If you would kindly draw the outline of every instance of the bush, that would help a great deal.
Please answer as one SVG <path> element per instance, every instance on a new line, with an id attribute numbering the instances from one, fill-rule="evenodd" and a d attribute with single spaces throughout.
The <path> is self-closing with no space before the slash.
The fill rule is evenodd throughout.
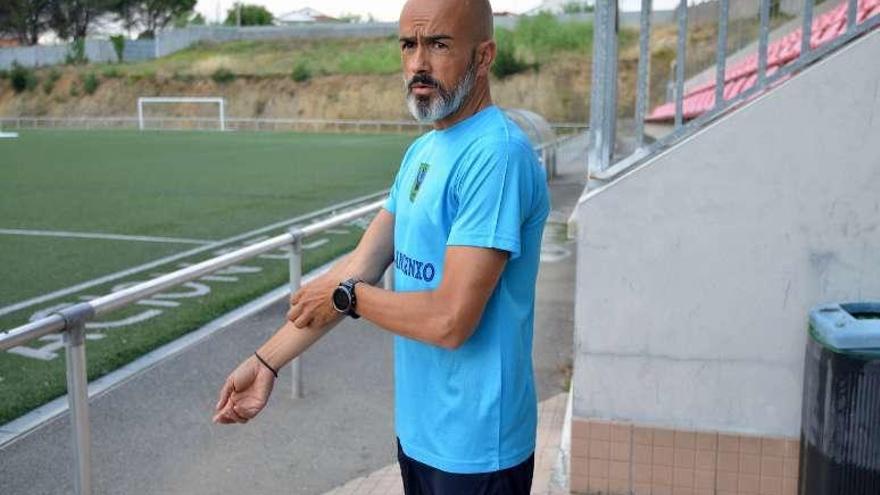
<path id="1" fill-rule="evenodd" d="M 90 95 L 94 94 L 100 85 L 100 81 L 94 73 L 89 73 L 81 77 L 83 89 L 86 94 Z"/>
<path id="2" fill-rule="evenodd" d="M 47 79 L 43 82 L 43 90 L 46 95 L 51 94 L 57 81 L 61 78 L 61 72 L 54 68 L 49 71 Z"/>
<path id="3" fill-rule="evenodd" d="M 114 67 L 110 67 L 102 70 L 102 76 L 107 79 L 114 79 L 123 77 L 123 73 Z"/>
<path id="4" fill-rule="evenodd" d="M 294 67 L 291 76 L 294 81 L 299 82 L 303 82 L 311 79 L 312 75 L 311 71 L 307 63 L 303 61 L 299 61 Z"/>
<path id="5" fill-rule="evenodd" d="M 264 7 L 260 5 L 241 4 L 240 9 L 240 18 L 241 26 L 257 26 L 272 25 L 274 18 L 273 14 Z M 229 26 L 236 26 L 239 19 L 239 4 L 235 3 L 227 12 L 227 17 L 223 24 Z"/>
<path id="6" fill-rule="evenodd" d="M 594 11 L 594 7 L 584 2 L 571 1 L 563 5 L 563 13 L 568 14 L 588 13 Z"/>
<path id="7" fill-rule="evenodd" d="M 5 80 L 9 78 L 9 71 L 4 69 L 0 69 L 0 80 Z"/>
<path id="8" fill-rule="evenodd" d="M 195 77 L 191 74 L 182 74 L 175 70 L 172 75 L 172 80 L 180 82 L 189 83 L 195 81 Z"/>
<path id="9" fill-rule="evenodd" d="M 593 27 L 592 23 L 584 22 L 560 22 L 554 15 L 545 12 L 534 16 L 524 16 L 519 19 L 514 32 L 516 44 L 520 47 L 531 52 L 536 58 L 551 57 L 555 52 L 562 51 L 579 50 L 586 54 L 591 47 Z"/>
<path id="10" fill-rule="evenodd" d="M 214 71 L 211 77 L 213 81 L 219 84 L 226 84 L 235 80 L 236 76 L 233 72 L 228 69 L 223 68 L 219 68 Z"/>
<path id="11" fill-rule="evenodd" d="M 29 91 L 33 90 L 38 84 L 38 80 L 36 75 L 32 69 L 13 63 L 13 66 L 10 72 L 9 77 L 13 88 L 16 93 L 20 93 L 26 90 Z"/>
<path id="12" fill-rule="evenodd" d="M 497 50 L 496 58 L 492 67 L 492 72 L 497 78 L 502 79 L 523 72 L 534 67 L 517 56 L 515 48 L 509 35 L 505 34 L 509 32 L 499 30 L 496 36 Z"/>
<path id="13" fill-rule="evenodd" d="M 113 35 L 115 36 L 110 36 L 110 40 L 113 46 L 117 59 L 118 63 L 122 63 L 123 61 L 126 38 L 122 35 Z"/>
<path id="14" fill-rule="evenodd" d="M 70 44 L 68 52 L 65 57 L 65 63 L 69 65 L 83 65 L 89 62 L 85 54 L 85 39 L 79 39 L 74 41 Z"/>

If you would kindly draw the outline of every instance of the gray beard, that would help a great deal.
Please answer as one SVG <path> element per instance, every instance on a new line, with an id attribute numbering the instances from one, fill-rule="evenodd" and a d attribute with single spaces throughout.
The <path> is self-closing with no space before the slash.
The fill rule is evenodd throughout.
<path id="1" fill-rule="evenodd" d="M 407 97 L 407 106 L 414 118 L 421 123 L 433 123 L 443 119 L 457 112 L 471 93 L 475 84 L 477 68 L 473 57 L 466 70 L 465 74 L 451 92 L 438 85 L 436 89 L 436 94 L 428 97 L 418 97 L 409 90 L 409 81 L 404 81 Z"/>

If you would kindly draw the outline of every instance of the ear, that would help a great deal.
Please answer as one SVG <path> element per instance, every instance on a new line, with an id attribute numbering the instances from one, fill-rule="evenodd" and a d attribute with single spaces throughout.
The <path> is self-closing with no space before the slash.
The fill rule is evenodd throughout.
<path id="1" fill-rule="evenodd" d="M 478 44 L 476 52 L 477 62 L 477 71 L 478 77 L 488 77 L 493 63 L 496 57 L 497 51 L 497 46 L 494 40 L 488 40 Z"/>

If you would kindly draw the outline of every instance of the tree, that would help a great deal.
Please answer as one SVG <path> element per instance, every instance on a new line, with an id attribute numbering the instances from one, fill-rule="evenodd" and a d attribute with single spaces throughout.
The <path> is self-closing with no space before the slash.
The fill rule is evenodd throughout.
<path id="1" fill-rule="evenodd" d="M 38 43 L 39 37 L 46 29 L 48 25 L 50 9 L 52 0 L 5 0 L 0 3 L 0 33 L 4 33 L 14 35 L 22 45 L 34 45 Z"/>
<path id="2" fill-rule="evenodd" d="M 136 28 L 143 30 L 138 38 L 153 38 L 156 32 L 174 22 L 191 15 L 197 0 L 114 0 L 114 5 L 112 9 L 128 30 Z"/>
<path id="3" fill-rule="evenodd" d="M 119 0 L 51 0 L 50 26 L 56 33 L 59 38 L 63 39 L 84 40 L 88 34 L 89 29 L 98 17 L 110 11 Z"/>
<path id="4" fill-rule="evenodd" d="M 264 7 L 259 5 L 235 3 L 227 12 L 227 17 L 224 23 L 225 25 L 234 26 L 238 25 L 239 8 L 240 10 L 240 26 L 255 26 L 272 25 L 274 18 L 273 14 Z"/>

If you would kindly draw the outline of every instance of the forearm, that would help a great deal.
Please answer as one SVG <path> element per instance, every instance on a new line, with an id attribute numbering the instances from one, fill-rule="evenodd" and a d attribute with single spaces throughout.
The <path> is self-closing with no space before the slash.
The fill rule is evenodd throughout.
<path id="1" fill-rule="evenodd" d="M 393 292 L 359 283 L 356 289 L 357 299 L 357 310 L 360 315 L 377 325 L 395 334 L 430 344 L 451 349 L 460 345 L 462 341 L 459 337 L 463 332 L 458 328 L 460 324 L 455 311 L 434 291 L 412 292 Z"/>
<path id="2" fill-rule="evenodd" d="M 341 281 L 350 278 L 358 278 L 370 284 L 376 284 L 382 277 L 385 271 L 393 259 L 393 239 L 394 219 L 392 215 L 384 209 L 379 212 L 376 218 L 364 234 L 355 250 L 345 259 L 345 263 L 339 266 L 340 270 L 336 273 Z"/>
<path id="3" fill-rule="evenodd" d="M 313 326 L 302 328 L 296 327 L 292 321 L 286 321 L 271 338 L 264 343 L 257 351 L 261 357 L 265 360 L 277 371 L 301 354 L 338 324 L 341 317 L 322 327 Z"/>

